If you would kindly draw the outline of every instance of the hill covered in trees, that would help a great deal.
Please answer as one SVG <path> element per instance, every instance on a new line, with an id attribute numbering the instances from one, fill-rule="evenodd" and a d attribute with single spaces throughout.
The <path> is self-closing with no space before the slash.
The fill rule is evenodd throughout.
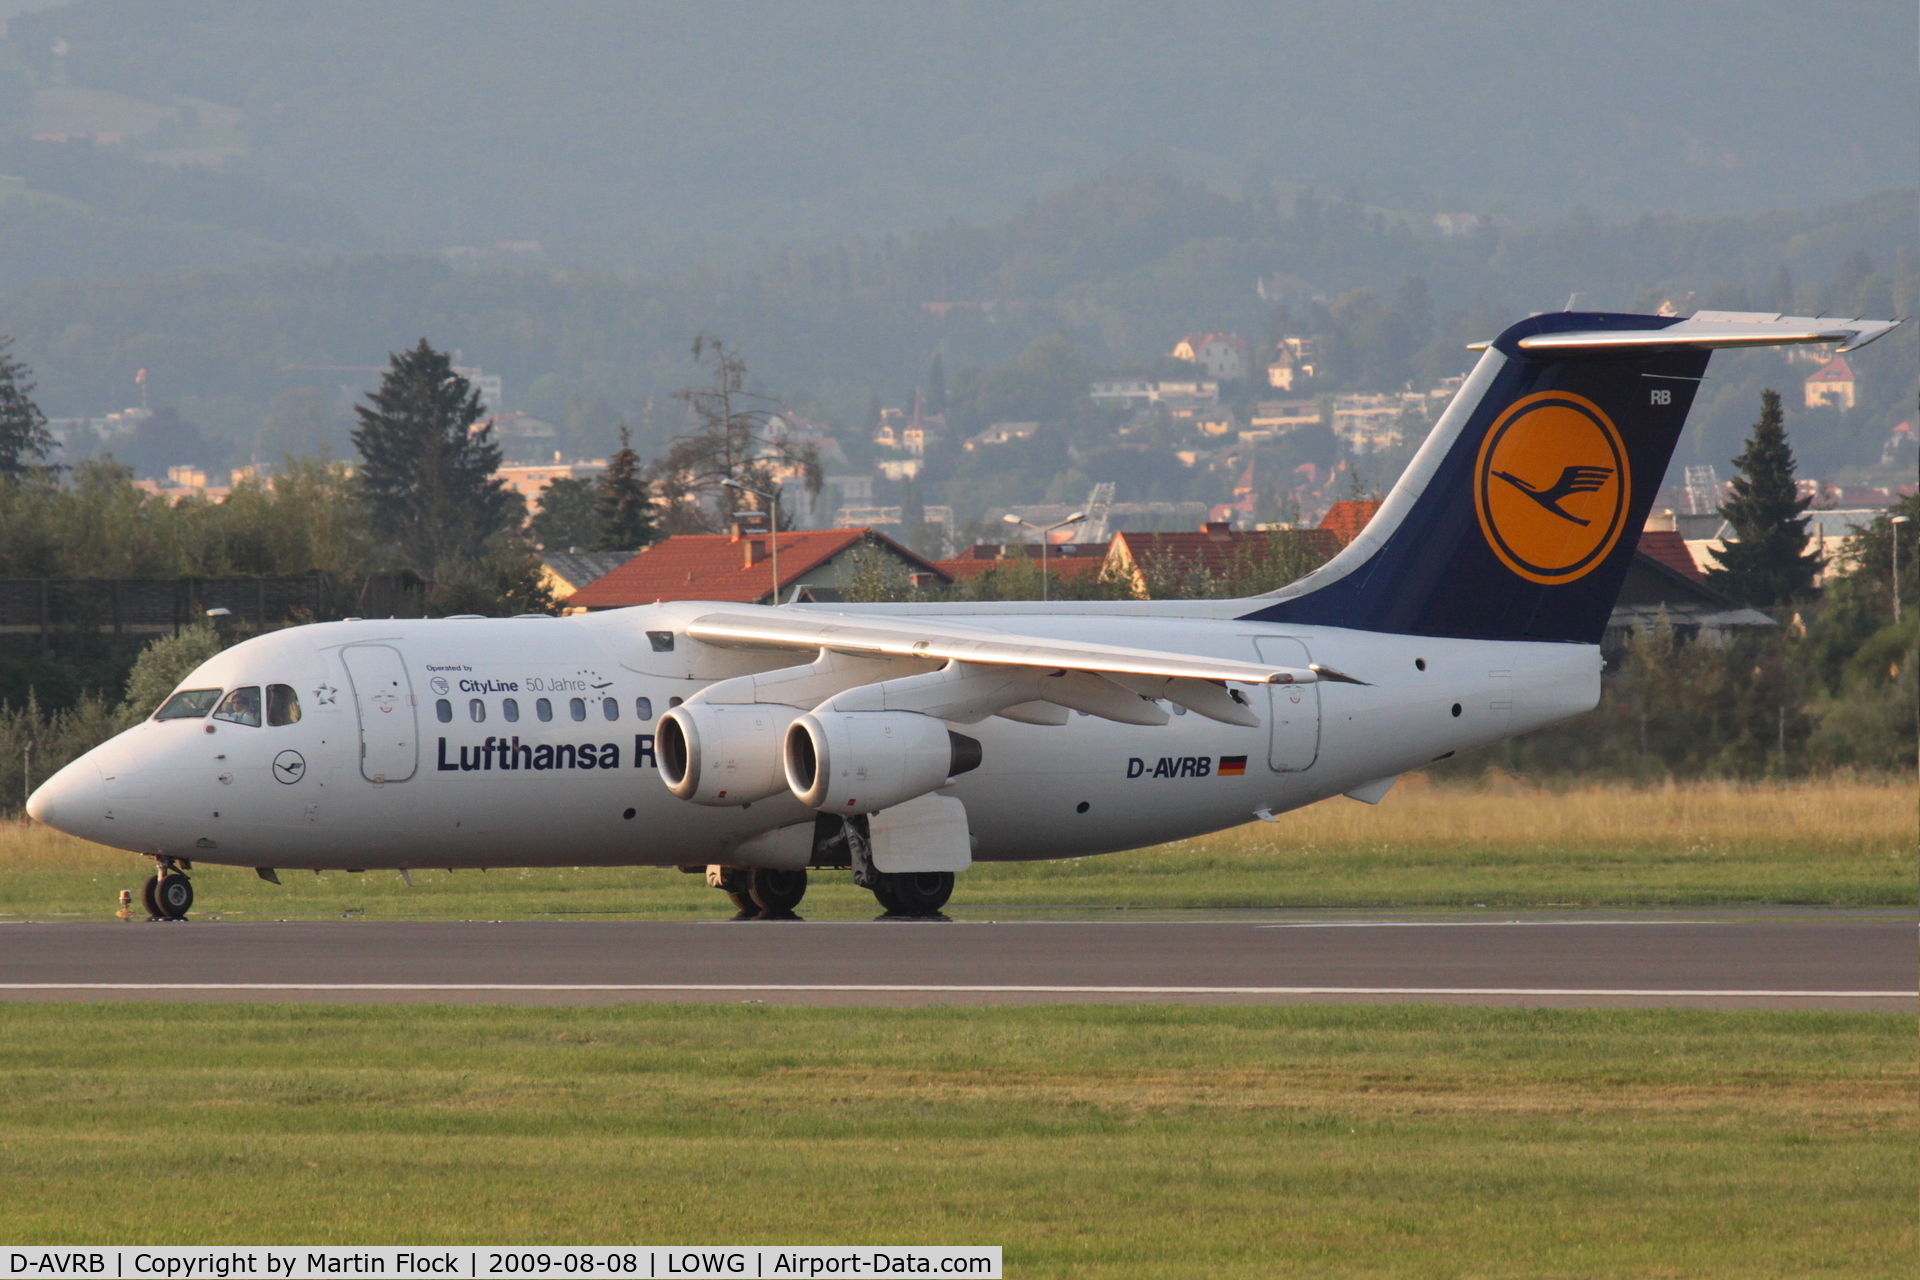
<path id="1" fill-rule="evenodd" d="M 135 370 L 149 370 L 148 392 L 198 429 L 203 463 L 271 460 L 284 451 L 346 453 L 350 401 L 372 387 L 389 356 L 424 337 L 505 378 L 508 405 L 559 425 L 555 449 L 605 455 L 623 418 L 649 454 L 684 426 L 670 393 L 696 379 L 688 355 L 693 334 L 719 333 L 746 356 L 758 383 L 850 437 L 865 433 L 872 404 L 909 401 L 937 354 L 954 389 L 1023 386 L 1026 391 L 970 400 L 977 418 L 1061 418 L 1057 401 L 1100 370 L 1147 369 L 1186 331 L 1230 329 L 1261 345 L 1284 331 L 1324 335 L 1323 390 L 1422 388 L 1468 367 L 1465 345 L 1528 313 L 1578 302 L 1596 308 L 1712 307 L 1886 315 L 1916 311 L 1915 195 L 1894 192 L 1819 211 L 1604 222 L 1582 212 L 1536 226 L 1487 225 L 1446 237 L 1351 201 L 1239 199 L 1154 171 L 1111 175 L 1034 202 L 1011 219 L 773 252 L 729 270 L 710 268 L 638 278 L 555 268 L 467 270 L 426 255 L 329 255 L 142 276 L 66 281 L 0 291 L 0 322 L 38 378 L 40 403 L 54 417 L 101 416 L 131 401 Z M 1912 324 L 1855 358 L 1862 401 L 1853 411 L 1809 411 L 1791 423 L 1804 469 L 1819 474 L 1875 456 L 1889 426 L 1911 414 L 1920 350 Z M 1775 352 L 1723 353 L 1678 460 L 1722 466 L 1738 449 L 1762 384 L 1788 389 L 1810 370 Z M 1046 386 L 1016 372 L 1016 359 L 1042 341 L 1065 344 Z"/>

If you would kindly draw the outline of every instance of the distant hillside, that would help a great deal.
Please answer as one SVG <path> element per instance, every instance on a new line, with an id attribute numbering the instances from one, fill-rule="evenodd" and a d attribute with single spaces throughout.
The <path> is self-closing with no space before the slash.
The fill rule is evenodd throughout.
<path id="1" fill-rule="evenodd" d="M 352 210 L 390 247 L 437 253 L 453 246 L 492 254 L 503 241 L 565 263 L 644 272 L 733 260 L 783 244 L 1003 217 L 1030 198 L 1127 165 L 1162 165 L 1225 192 L 1291 197 L 1306 185 L 1425 220 L 1446 211 L 1530 220 L 1584 204 L 1600 217 L 1823 207 L 1915 181 L 1911 123 L 1920 113 L 1914 5 L 1857 0 L 1813 7 L 1776 0 L 1674 5 L 1663 0 L 1413 5 L 1394 0 L 1291 0 L 1287 3 L 900 4 L 885 0 L 791 0 L 779 4 L 488 3 L 483 0 L 81 0 L 13 18 L 0 57 L 0 132 L 103 136 L 144 157 L 220 164 Z M 290 244 L 301 237 L 273 225 L 248 230 Z"/>
<path id="2" fill-rule="evenodd" d="M 1528 312 L 1560 308 L 1574 292 L 1583 307 L 1716 307 L 1913 315 L 1920 286 L 1913 243 L 1920 202 L 1912 193 L 1881 195 L 1819 212 L 1695 218 L 1651 217 L 1611 226 L 1582 215 L 1529 229 L 1487 226 L 1446 239 L 1342 201 L 1240 201 L 1151 172 L 1092 181 L 1038 202 L 1010 220 L 775 253 L 735 272 L 698 271 L 628 280 L 607 274 L 553 269 L 462 270 L 438 258 L 410 255 L 328 257 L 114 280 L 68 281 L 0 291 L 0 331 L 15 332 L 50 414 L 100 415 L 130 402 L 134 370 L 149 369 L 148 391 L 242 455 L 345 445 L 343 406 L 374 382 L 389 353 L 424 337 L 505 378 L 508 405 L 557 424 L 556 448 L 604 452 L 622 416 L 653 442 L 675 430 L 670 393 L 695 378 L 686 353 L 695 333 L 720 333 L 745 354 L 756 380 L 827 419 L 858 425 L 874 398 L 895 405 L 921 385 L 936 352 L 956 387 L 969 370 L 1006 366 L 1038 339 L 1064 334 L 1082 370 L 1147 366 L 1189 330 L 1233 329 L 1262 347 L 1281 331 L 1326 335 L 1322 390 L 1424 387 L 1469 365 L 1464 346 Z M 1910 324 L 1859 357 L 1862 403 L 1854 413 L 1814 419 L 1796 445 L 1809 469 L 1824 471 L 1875 455 L 1891 424 L 1913 413 L 1920 330 Z M 1680 459 L 1722 466 L 1738 449 L 1762 383 L 1790 389 L 1809 370 L 1765 351 L 1721 357 Z"/>

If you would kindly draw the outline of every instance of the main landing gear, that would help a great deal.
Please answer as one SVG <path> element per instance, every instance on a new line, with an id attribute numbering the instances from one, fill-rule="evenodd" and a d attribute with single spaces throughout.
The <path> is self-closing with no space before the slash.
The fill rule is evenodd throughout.
<path id="1" fill-rule="evenodd" d="M 156 874 L 148 878 L 142 887 L 142 901 L 152 920 L 186 920 L 194 900 L 194 892 L 190 881 L 184 871 L 191 868 L 191 863 L 156 856 Z"/>
<path id="2" fill-rule="evenodd" d="M 953 872 L 918 872 L 884 873 L 875 872 L 869 887 L 888 916 L 925 917 L 938 915 L 949 900 L 955 888 L 955 877 Z"/>
<path id="3" fill-rule="evenodd" d="M 813 869 L 850 869 L 855 885 L 872 892 L 887 918 L 946 919 L 940 914 L 955 890 L 955 875 L 951 872 L 882 872 L 873 865 L 870 830 L 864 815 L 843 820 L 834 815 L 821 815 L 816 822 L 810 864 Z M 791 919 L 806 892 L 809 870 L 737 867 L 712 865 L 705 868 L 708 885 L 726 892 L 740 912 L 738 919 Z M 682 870 L 697 873 L 701 868 L 689 865 Z"/>

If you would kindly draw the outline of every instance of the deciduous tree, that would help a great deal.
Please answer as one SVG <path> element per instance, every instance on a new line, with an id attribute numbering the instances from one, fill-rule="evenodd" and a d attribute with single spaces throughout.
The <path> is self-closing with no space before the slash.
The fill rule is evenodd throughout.
<path id="1" fill-rule="evenodd" d="M 9 355 L 13 340 L 9 335 L 0 334 L 0 478 L 15 478 L 31 470 L 31 460 L 44 459 L 53 446 L 53 439 L 46 429 L 46 418 L 30 396 L 36 385 L 28 379 L 30 372 L 27 366 Z"/>
<path id="2" fill-rule="evenodd" d="M 782 406 L 773 398 L 745 390 L 746 366 L 743 358 L 717 338 L 696 337 L 692 352 L 695 362 L 712 361 L 707 384 L 674 393 L 692 410 L 697 426 L 673 441 L 666 454 L 649 467 L 665 505 L 664 533 L 709 533 L 724 523 L 723 513 L 743 505 L 761 511 L 768 505 L 763 498 L 729 492 L 725 483 L 731 480 L 752 489 L 779 495 L 783 479 L 800 478 L 810 493 L 819 493 L 821 479 L 816 446 L 794 442 L 785 434 Z M 791 527 L 788 513 L 778 516 L 781 529 Z"/>

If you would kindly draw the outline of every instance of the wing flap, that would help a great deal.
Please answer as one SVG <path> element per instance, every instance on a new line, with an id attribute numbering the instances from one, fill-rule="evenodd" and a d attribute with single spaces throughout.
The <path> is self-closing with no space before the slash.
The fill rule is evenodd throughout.
<path id="1" fill-rule="evenodd" d="M 818 615 L 769 609 L 764 614 L 716 613 L 696 617 L 685 627 L 689 637 L 722 647 L 746 645 L 830 650 L 853 655 L 900 657 L 1168 679 L 1282 684 L 1315 682 L 1325 677 L 1315 670 L 1090 643 L 1069 642 L 970 628 L 942 619 L 851 619 L 843 615 Z"/>

